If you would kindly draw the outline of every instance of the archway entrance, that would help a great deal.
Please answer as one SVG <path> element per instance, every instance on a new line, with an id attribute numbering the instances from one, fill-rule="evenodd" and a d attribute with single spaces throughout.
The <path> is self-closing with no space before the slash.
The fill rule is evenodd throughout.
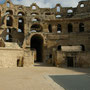
<path id="1" fill-rule="evenodd" d="M 35 34 L 37 35 L 32 36 L 31 41 L 31 49 L 35 49 L 36 51 L 36 62 L 42 62 L 43 60 L 43 39 L 41 35 Z"/>

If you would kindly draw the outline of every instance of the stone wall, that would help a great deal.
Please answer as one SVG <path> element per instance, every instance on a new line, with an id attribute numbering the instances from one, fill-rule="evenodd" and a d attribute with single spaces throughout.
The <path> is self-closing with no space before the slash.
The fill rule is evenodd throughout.
<path id="1" fill-rule="evenodd" d="M 5 67 L 17 67 L 17 60 L 21 57 L 23 57 L 23 53 L 24 54 L 22 50 L 12 49 L 10 49 L 0 48 L 0 68 Z"/>
<path id="2" fill-rule="evenodd" d="M 35 3 L 28 7 L 21 5 L 14 5 L 10 0 L 6 0 L 4 4 L 0 5 L 0 19 L 1 23 L 0 28 L 0 37 L 2 37 L 5 42 L 12 42 L 10 43 L 16 42 L 22 49 L 23 50 L 7 49 L 0 49 L 1 51 L 1 58 L 0 62 L 7 64 L 0 64 L 8 67 L 12 66 L 16 67 L 17 63 L 17 59 L 19 60 L 20 58 L 20 63 L 24 60 L 23 68 L 24 67 L 28 67 L 34 64 L 34 60 L 36 60 L 37 55 L 37 51 L 35 52 L 31 50 L 30 51 L 31 45 L 31 40 L 33 36 L 37 35 L 37 39 L 42 39 L 42 44 L 41 46 L 42 50 L 40 50 L 42 54 L 42 61 L 57 65 L 63 66 L 67 66 L 67 64 L 65 60 L 65 57 L 70 56 L 68 57 L 73 57 L 74 61 L 74 66 L 83 66 L 84 66 L 85 63 L 88 67 L 89 65 L 89 53 L 86 52 L 90 52 L 90 8 L 90 1 L 80 1 L 77 6 L 78 7 L 63 7 L 59 4 L 55 4 L 57 5 L 53 8 L 41 8 Z M 70 47 L 67 49 L 69 50 L 66 52 L 61 52 L 63 51 L 58 50 L 58 46 L 66 46 L 64 47 L 70 46 L 74 47 L 75 48 L 74 46 L 81 46 L 85 49 L 81 50 L 75 50 L 79 52 L 67 52 L 71 50 Z M 7 21 L 8 16 L 10 21 L 8 24 L 11 24 L 12 21 L 12 25 L 7 25 L 8 19 Z M 9 40 L 6 40 L 7 35 L 10 37 Z M 59 9 L 61 10 L 57 11 L 57 7 L 61 8 Z M 34 43 L 38 46 L 39 46 L 38 43 Z M 8 2 L 9 6 L 7 6 L 7 4 Z M 21 27 L 21 29 L 23 30 L 19 31 Z M 19 23 L 23 22 L 22 23 L 22 24 Z M 70 29 L 69 27 L 70 24 Z M 34 39 L 35 41 L 35 36 Z M 34 6 L 34 10 L 33 8 Z M 82 56 L 83 54 L 83 58 Z M 7 60 L 8 58 L 8 62 Z M 83 63 L 82 61 L 83 59 Z M 81 65 L 80 63 L 81 61 Z"/>
<path id="3" fill-rule="evenodd" d="M 2 48 L 0 48 L 0 68 L 5 68 L 5 67 L 9 68 L 10 67 L 31 67 L 34 63 L 34 52 L 29 50 L 15 49 L 10 49 L 6 48 L 8 49 Z M 22 61 L 23 59 L 23 61 L 22 66 L 20 65 L 18 66 L 17 63 L 18 63 L 17 60 L 18 60 Z"/>
<path id="4" fill-rule="evenodd" d="M 84 52 L 86 53 L 82 52 L 76 53 L 75 52 L 71 53 L 70 52 L 66 53 L 68 52 L 64 52 L 56 51 L 58 52 L 54 55 L 56 55 L 55 64 L 57 66 L 64 67 L 68 67 L 67 64 L 67 57 L 73 57 L 73 67 L 85 67 L 83 68 L 87 67 L 90 67 L 90 52 Z"/>

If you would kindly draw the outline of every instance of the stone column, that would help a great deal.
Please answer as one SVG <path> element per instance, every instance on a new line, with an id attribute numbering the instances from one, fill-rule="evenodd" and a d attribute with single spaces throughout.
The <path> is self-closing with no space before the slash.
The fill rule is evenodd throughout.
<path id="1" fill-rule="evenodd" d="M 74 22 L 73 27 L 73 32 L 79 32 L 79 23 L 78 22 Z"/>
<path id="2" fill-rule="evenodd" d="M 30 50 L 30 47 L 27 47 L 24 51 L 24 67 L 29 67 L 34 65 L 34 52 Z"/>

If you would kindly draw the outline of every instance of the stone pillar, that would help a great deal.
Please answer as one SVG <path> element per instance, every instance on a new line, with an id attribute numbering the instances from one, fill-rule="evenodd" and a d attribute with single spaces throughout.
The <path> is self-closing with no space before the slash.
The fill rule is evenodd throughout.
<path id="1" fill-rule="evenodd" d="M 45 23 L 43 26 L 43 32 L 48 32 L 48 24 Z"/>
<path id="2" fill-rule="evenodd" d="M 34 52 L 30 50 L 30 47 L 27 47 L 24 51 L 24 67 L 29 67 L 34 65 Z"/>
<path id="3" fill-rule="evenodd" d="M 67 23 L 61 25 L 62 31 L 62 33 L 68 33 Z"/>
<path id="4" fill-rule="evenodd" d="M 90 32 L 90 22 L 88 21 L 86 21 L 84 25 L 85 31 L 88 32 L 86 31 Z"/>
<path id="5" fill-rule="evenodd" d="M 79 32 L 79 23 L 77 22 L 76 21 L 73 25 L 73 32 Z"/>
<path id="6" fill-rule="evenodd" d="M 58 33 L 57 32 L 57 26 L 56 25 L 52 25 L 52 32 Z"/>
<path id="7" fill-rule="evenodd" d="M 54 48 L 53 47 L 52 58 L 52 64 L 55 65 L 56 65 L 57 57 L 56 49 Z"/>

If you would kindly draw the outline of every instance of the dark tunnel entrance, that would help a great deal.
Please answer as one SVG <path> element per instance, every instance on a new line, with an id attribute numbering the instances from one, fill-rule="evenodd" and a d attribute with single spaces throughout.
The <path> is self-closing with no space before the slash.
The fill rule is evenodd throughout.
<path id="1" fill-rule="evenodd" d="M 43 40 L 42 36 L 38 35 L 34 35 L 33 37 L 32 35 L 31 42 L 31 49 L 35 49 L 36 51 L 36 61 L 34 62 L 43 62 Z"/>

